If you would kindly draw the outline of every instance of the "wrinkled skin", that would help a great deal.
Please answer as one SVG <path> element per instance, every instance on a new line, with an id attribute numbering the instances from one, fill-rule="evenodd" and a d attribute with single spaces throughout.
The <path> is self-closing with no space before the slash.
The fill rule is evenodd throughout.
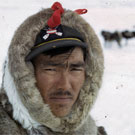
<path id="1" fill-rule="evenodd" d="M 36 81 L 37 79 L 37 84 L 36 84 L 40 92 L 45 103 L 49 105 L 53 114 L 58 117 L 62 117 L 68 115 L 79 94 L 80 90 L 83 85 L 85 78 L 85 64 L 84 59 L 83 52 L 81 48 L 76 47 L 69 55 L 69 52 L 62 54 L 57 55 L 53 57 L 51 57 L 48 55 L 41 54 L 35 58 L 34 62 Z"/>

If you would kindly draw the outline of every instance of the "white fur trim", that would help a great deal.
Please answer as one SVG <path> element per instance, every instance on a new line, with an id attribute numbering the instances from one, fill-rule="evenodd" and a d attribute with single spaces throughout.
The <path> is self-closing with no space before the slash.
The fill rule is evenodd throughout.
<path id="1" fill-rule="evenodd" d="M 5 62 L 6 65 L 3 67 L 5 68 L 4 71 L 5 69 L 4 74 L 5 72 L 4 79 L 4 88 L 9 99 L 9 101 L 12 105 L 13 109 L 13 118 L 19 122 L 25 129 L 31 129 L 33 126 L 33 128 L 37 128 L 40 124 L 31 118 L 31 117 L 28 111 L 22 103 L 20 99 L 19 95 L 16 89 L 15 85 L 13 81 L 13 79 L 9 71 L 8 66 L 8 57 Z"/>

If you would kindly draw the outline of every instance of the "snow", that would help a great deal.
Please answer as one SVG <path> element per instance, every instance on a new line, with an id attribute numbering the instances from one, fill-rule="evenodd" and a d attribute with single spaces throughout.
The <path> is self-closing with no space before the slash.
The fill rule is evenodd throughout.
<path id="1" fill-rule="evenodd" d="M 135 98 L 135 91 L 134 93 L 135 85 L 134 81 L 135 79 L 135 71 L 134 73 L 135 67 L 135 46 L 134 41 L 132 45 L 131 42 L 128 46 L 124 46 L 121 50 L 117 47 L 116 49 L 116 47 L 109 49 L 104 50 L 105 56 L 105 71 L 103 80 L 103 84 L 99 94 L 99 96 L 95 105 L 92 111 L 92 114 L 96 121 L 98 125 L 104 125 L 109 135 L 134 135 L 135 133 L 134 125 L 135 125 L 134 117 L 135 111 L 135 104 L 134 106 Z"/>
<path id="2" fill-rule="evenodd" d="M 58 0 L 64 5 L 62 6 L 74 10 L 80 8 L 88 8 L 88 13 L 83 16 L 92 26 L 95 30 L 102 44 L 105 60 L 105 69 L 103 79 L 103 83 L 101 88 L 96 102 L 91 112 L 92 116 L 96 121 L 97 125 L 101 125 L 104 126 L 108 134 L 109 135 L 135 135 L 135 127 L 134 129 L 135 121 L 135 86 L 135 38 L 128 41 L 128 45 L 125 45 L 125 41 L 122 39 L 122 48 L 120 49 L 114 41 L 111 47 L 104 48 L 104 43 L 103 39 L 100 34 L 101 30 L 115 31 L 116 30 L 120 31 L 127 30 L 125 29 L 135 31 L 135 0 L 101 0 L 93 1 L 89 2 L 89 0 L 80 0 L 76 1 L 66 0 Z M 2 69 L 2 64 L 6 55 L 8 47 L 13 36 L 14 32 L 21 23 L 29 16 L 37 12 L 43 8 L 50 7 L 55 0 L 22 0 L 24 1 L 18 0 L 4 0 L 0 2 L 0 13 L 1 11 L 0 20 L 0 41 L 1 45 L 0 50 L 1 57 L 0 58 L 0 81 L 1 83 Z"/>

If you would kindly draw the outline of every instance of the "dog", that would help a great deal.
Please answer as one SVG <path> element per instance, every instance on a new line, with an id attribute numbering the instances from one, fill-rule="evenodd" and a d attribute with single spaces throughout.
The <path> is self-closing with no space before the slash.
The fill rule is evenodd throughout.
<path id="1" fill-rule="evenodd" d="M 121 42 L 122 36 L 121 38 L 121 33 L 117 31 L 114 32 L 104 31 L 105 30 L 101 31 L 101 35 L 103 36 L 105 43 L 105 47 L 107 47 L 107 42 L 108 42 L 110 46 L 110 42 L 115 41 L 121 49 L 122 45 L 121 47 Z"/>

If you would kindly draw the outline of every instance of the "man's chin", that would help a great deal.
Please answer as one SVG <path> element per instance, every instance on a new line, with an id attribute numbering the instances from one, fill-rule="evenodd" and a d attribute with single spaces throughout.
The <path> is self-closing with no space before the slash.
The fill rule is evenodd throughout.
<path id="1" fill-rule="evenodd" d="M 66 106 L 62 104 L 61 104 L 54 109 L 52 109 L 52 113 L 57 117 L 64 117 L 68 115 L 70 113 L 71 109 L 71 108 Z"/>

